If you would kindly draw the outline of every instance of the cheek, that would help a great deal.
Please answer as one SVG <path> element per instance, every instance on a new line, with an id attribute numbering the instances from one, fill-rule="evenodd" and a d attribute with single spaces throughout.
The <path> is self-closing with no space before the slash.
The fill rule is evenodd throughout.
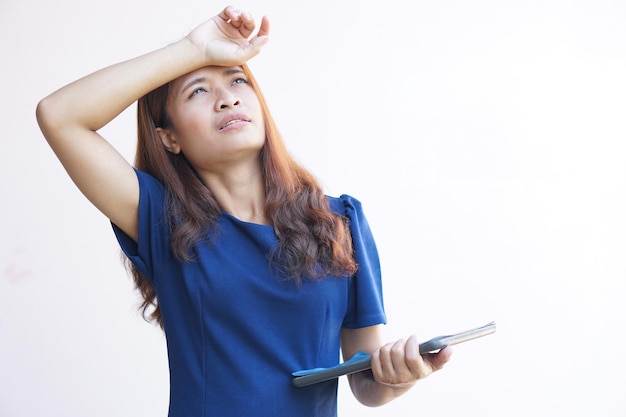
<path id="1" fill-rule="evenodd" d="M 173 121 L 175 128 L 175 130 L 181 142 L 187 142 L 199 136 L 205 136 L 210 133 L 211 125 L 211 121 L 207 114 L 206 110 L 204 111 L 200 111 L 188 112 L 183 115 L 178 115 Z"/>

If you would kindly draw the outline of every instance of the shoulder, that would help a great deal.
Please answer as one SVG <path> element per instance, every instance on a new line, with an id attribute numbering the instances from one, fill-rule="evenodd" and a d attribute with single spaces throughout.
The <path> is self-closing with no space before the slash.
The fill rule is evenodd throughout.
<path id="1" fill-rule="evenodd" d="M 133 168 L 136 174 L 141 188 L 146 188 L 157 189 L 163 191 L 164 187 L 162 183 L 156 179 L 156 178 L 149 174 L 136 168 Z"/>
<path id="2" fill-rule="evenodd" d="M 153 219 L 158 218 L 154 216 L 166 216 L 168 195 L 166 188 L 160 181 L 153 176 L 141 170 L 135 169 L 139 185 L 139 214 L 140 218 Z M 150 215 L 147 213 L 153 213 Z"/>
<path id="3" fill-rule="evenodd" d="M 343 194 L 338 197 L 327 196 L 330 206 L 331 210 L 339 215 L 349 217 L 347 218 L 352 218 L 361 214 L 363 210 L 361 202 L 356 198 L 347 194 Z"/>
<path id="4" fill-rule="evenodd" d="M 139 185 L 140 193 L 140 205 L 143 199 L 145 203 L 152 202 L 158 202 L 161 204 L 165 200 L 167 192 L 165 186 L 156 178 L 150 174 L 135 168 L 135 171 Z"/>
<path id="5" fill-rule="evenodd" d="M 361 211 L 362 207 L 361 201 L 356 198 L 350 195 L 346 194 L 342 194 L 337 197 L 331 196 L 327 196 L 331 209 L 339 214 L 345 214 L 345 210 L 353 210 L 357 209 Z"/>

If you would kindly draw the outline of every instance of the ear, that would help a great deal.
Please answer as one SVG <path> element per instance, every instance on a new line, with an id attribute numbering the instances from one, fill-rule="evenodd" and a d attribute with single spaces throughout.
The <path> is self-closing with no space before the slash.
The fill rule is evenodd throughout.
<path id="1" fill-rule="evenodd" d="M 159 136 L 164 147 L 170 152 L 174 154 L 179 154 L 181 151 L 180 147 L 173 132 L 169 129 L 164 129 L 160 127 L 156 129 Z"/>

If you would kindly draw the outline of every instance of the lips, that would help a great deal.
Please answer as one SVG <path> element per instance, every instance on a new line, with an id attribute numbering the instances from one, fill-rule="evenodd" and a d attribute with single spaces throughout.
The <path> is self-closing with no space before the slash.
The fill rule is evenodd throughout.
<path id="1" fill-rule="evenodd" d="M 221 131 L 226 129 L 229 127 L 244 123 L 249 123 L 250 121 L 251 120 L 243 115 L 232 115 L 222 120 L 218 129 L 218 131 Z"/>

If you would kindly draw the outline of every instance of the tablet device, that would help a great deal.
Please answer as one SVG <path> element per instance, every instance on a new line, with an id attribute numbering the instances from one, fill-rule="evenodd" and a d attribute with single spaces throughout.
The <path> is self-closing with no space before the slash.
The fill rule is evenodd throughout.
<path id="1" fill-rule="evenodd" d="M 293 384 L 297 387 L 302 387 L 336 378 L 340 376 L 362 371 L 372 368 L 370 355 L 364 352 L 357 352 L 352 358 L 338 365 L 328 368 L 317 368 L 293 372 Z M 425 354 L 431 352 L 435 352 L 445 347 L 482 337 L 495 332 L 496 328 L 495 322 L 491 322 L 486 325 L 462 332 L 454 334 L 436 337 L 424 342 L 419 345 L 420 354 Z"/>

